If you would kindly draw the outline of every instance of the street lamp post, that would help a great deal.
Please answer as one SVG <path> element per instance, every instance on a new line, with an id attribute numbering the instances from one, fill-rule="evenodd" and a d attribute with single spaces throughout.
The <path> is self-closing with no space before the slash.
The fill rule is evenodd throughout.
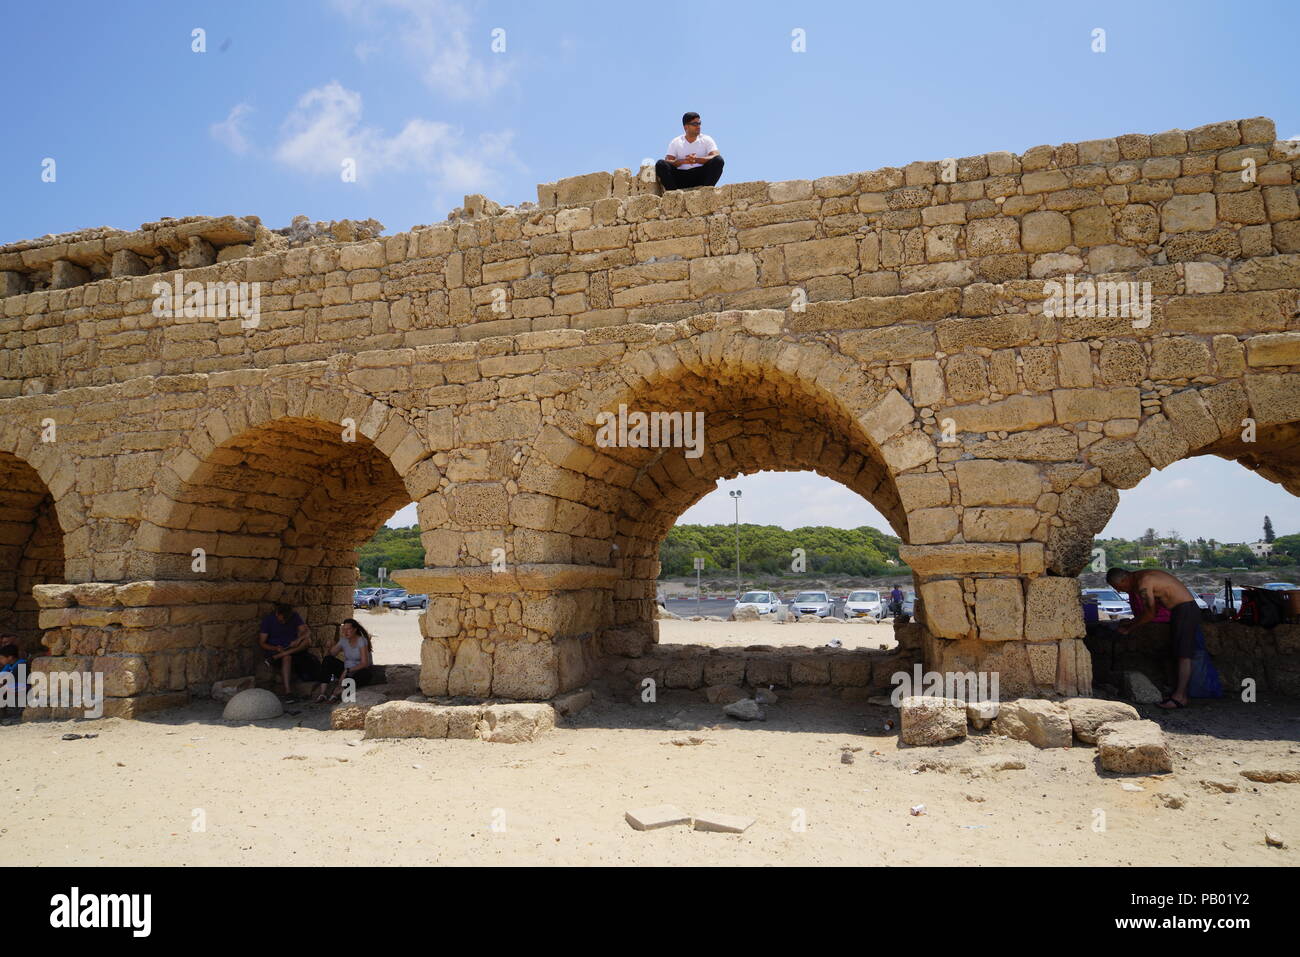
<path id="1" fill-rule="evenodd" d="M 739 537 L 739 501 L 742 494 L 741 490 L 730 490 L 729 494 L 735 502 L 735 531 L 736 553 L 737 598 L 738 602 L 741 597 L 740 546 Z"/>

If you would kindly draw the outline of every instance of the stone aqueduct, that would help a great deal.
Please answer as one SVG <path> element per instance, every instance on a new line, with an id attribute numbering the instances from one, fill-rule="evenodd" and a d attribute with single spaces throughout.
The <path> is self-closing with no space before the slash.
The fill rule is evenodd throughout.
<path id="1" fill-rule="evenodd" d="M 401 579 L 433 600 L 423 619 L 422 688 L 428 693 L 543 700 L 591 680 L 611 658 L 636 658 L 655 644 L 656 547 L 677 516 L 723 478 L 763 469 L 815 469 L 867 497 L 889 520 L 923 597 L 927 665 L 999 669 L 1004 692 L 1087 692 L 1092 681 L 1073 580 L 1125 488 L 1186 455 L 1224 455 L 1300 494 L 1300 154 L 1262 117 L 1154 135 L 1134 135 L 795 182 L 734 184 L 663 195 L 624 170 L 541 185 L 538 204 L 510 210 L 473 196 L 457 221 L 386 238 L 295 243 L 247 218 L 165 220 L 132 232 L 93 230 L 0 247 L 1 593 L 12 624 L 47 670 L 103 670 L 111 715 L 175 705 L 218 679 L 252 673 L 254 620 L 277 598 L 298 604 L 322 643 L 351 608 L 356 550 L 397 507 L 416 501 L 428 567 Z M 633 410 L 702 410 L 707 416 L 703 456 L 674 449 L 601 447 L 596 416 L 623 403 Z M 1153 320 L 1044 315 L 1045 282 L 1066 276 L 1151 283 Z M 154 283 L 180 271 L 185 282 L 260 282 L 261 320 L 153 315 Z"/>

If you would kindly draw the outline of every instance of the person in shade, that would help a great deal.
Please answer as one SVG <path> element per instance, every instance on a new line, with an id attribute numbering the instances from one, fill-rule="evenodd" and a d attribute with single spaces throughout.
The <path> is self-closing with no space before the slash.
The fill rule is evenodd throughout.
<path id="1" fill-rule="evenodd" d="M 322 682 L 318 687 L 314 700 L 319 702 L 340 700 L 343 680 L 351 677 L 359 688 L 371 682 L 373 661 L 370 634 L 356 619 L 348 618 L 339 625 L 339 638 L 322 663 Z"/>
<path id="2" fill-rule="evenodd" d="M 272 613 L 265 616 L 260 623 L 259 644 L 265 655 L 265 661 L 274 673 L 279 672 L 285 698 L 292 700 L 291 675 L 303 681 L 318 681 L 320 672 L 319 663 L 307 649 L 310 641 L 310 631 L 303 620 L 289 604 L 277 603 Z"/>
<path id="3" fill-rule="evenodd" d="M 709 136 L 701 133 L 701 121 L 698 113 L 688 112 L 683 115 L 682 122 L 684 133 L 670 141 L 666 157 L 655 164 L 656 175 L 666 191 L 701 186 L 715 186 L 722 174 L 724 162 L 713 139 Z"/>
<path id="4" fill-rule="evenodd" d="M 1106 579 L 1112 588 L 1140 596 L 1142 612 L 1137 617 L 1119 625 L 1118 631 L 1125 635 L 1155 619 L 1160 608 L 1168 609 L 1173 639 L 1173 654 L 1176 660 L 1176 687 L 1158 706 L 1168 711 L 1188 706 L 1190 701 L 1188 691 L 1192 673 L 1192 665 L 1199 639 L 1202 643 L 1200 610 L 1191 592 L 1176 578 L 1164 570 L 1148 569 L 1132 572 L 1119 568 L 1112 568 L 1107 572 Z"/>

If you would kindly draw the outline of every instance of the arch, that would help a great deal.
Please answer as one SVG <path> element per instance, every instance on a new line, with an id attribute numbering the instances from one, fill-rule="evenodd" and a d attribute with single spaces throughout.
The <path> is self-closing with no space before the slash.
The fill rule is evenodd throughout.
<path id="1" fill-rule="evenodd" d="M 40 648 L 42 632 L 39 623 L 39 609 L 31 591 L 35 585 L 64 582 L 66 569 L 65 536 L 55 499 L 45 480 L 31 464 L 11 452 L 0 452 L 0 614 L 5 620 L 4 630 L 15 634 L 23 654 L 28 657 Z"/>

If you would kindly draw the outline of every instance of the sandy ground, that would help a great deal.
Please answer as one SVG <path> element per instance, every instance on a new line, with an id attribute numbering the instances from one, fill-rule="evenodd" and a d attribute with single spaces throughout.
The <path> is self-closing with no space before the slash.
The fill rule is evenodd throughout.
<path id="1" fill-rule="evenodd" d="M 0 727 L 0 773 L 9 797 L 0 836 L 0 863 L 86 865 L 331 864 L 803 864 L 1294 865 L 1300 862 L 1300 784 L 1255 784 L 1239 775 L 1247 767 L 1300 768 L 1300 701 L 1282 698 L 1251 705 L 1213 701 L 1173 715 L 1140 709 L 1163 724 L 1177 753 L 1173 774 L 1128 779 L 1098 772 L 1091 747 L 1040 751 L 1026 743 L 980 734 L 944 748 L 906 748 L 885 725 L 897 712 L 863 702 L 786 697 L 770 708 L 766 723 L 736 724 L 692 693 L 668 692 L 654 704 L 602 699 L 541 740 L 516 746 L 464 741 L 361 741 L 361 731 L 329 732 L 325 706 L 294 705 L 295 712 L 255 726 L 226 726 L 219 704 L 204 701 L 148 719 L 39 723 Z M 625 810 L 666 802 L 693 814 L 711 810 L 756 820 L 743 835 L 695 832 L 682 827 L 639 833 L 624 823 Z M 418 637 L 417 612 L 375 621 L 379 661 L 412 661 L 402 643 Z M 724 640 L 736 624 L 664 622 L 664 641 Z M 824 635 L 875 625 L 755 625 L 754 630 Z M 1205 790 L 1202 779 L 1232 781 L 1236 794 Z M 1265 847 L 1264 830 L 1280 832 L 1289 849 Z M 1161 794 L 1182 798 L 1182 808 L 1169 808 Z M 99 736 L 62 742 L 67 731 Z M 1024 769 L 994 770 L 1008 759 Z"/>

